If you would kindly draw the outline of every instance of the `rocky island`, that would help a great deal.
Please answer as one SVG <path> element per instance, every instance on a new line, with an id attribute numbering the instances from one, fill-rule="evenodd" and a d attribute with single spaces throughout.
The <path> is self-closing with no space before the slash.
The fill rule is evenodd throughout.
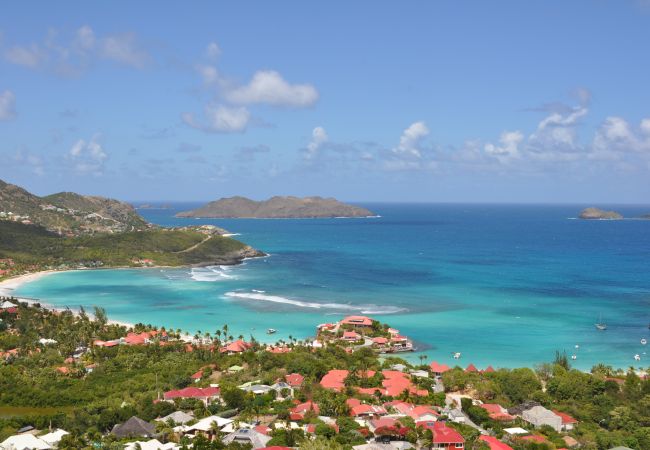
<path id="1" fill-rule="evenodd" d="M 376 215 L 367 209 L 343 203 L 333 198 L 311 197 L 300 198 L 290 196 L 284 197 L 276 196 L 264 201 L 256 201 L 243 197 L 223 198 L 209 203 L 197 209 L 178 213 L 175 217 L 196 218 L 329 218 L 342 217 L 347 218 L 370 217 Z"/>
<path id="2" fill-rule="evenodd" d="M 613 220 L 622 219 L 623 217 L 621 214 L 615 211 L 607 211 L 593 207 L 582 210 L 579 216 L 580 219 L 595 220 Z"/>

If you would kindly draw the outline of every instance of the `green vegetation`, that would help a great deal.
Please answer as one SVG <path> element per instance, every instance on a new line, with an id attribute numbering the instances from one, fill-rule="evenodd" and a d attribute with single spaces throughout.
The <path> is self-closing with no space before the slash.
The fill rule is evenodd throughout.
<path id="1" fill-rule="evenodd" d="M 99 448 L 119 448 L 115 437 L 107 433 L 116 425 L 135 415 L 148 421 L 180 409 L 192 412 L 197 419 L 216 414 L 243 422 L 265 420 L 286 423 L 295 404 L 310 401 L 319 405 L 320 413 L 307 412 L 301 424 L 313 424 L 316 440 L 307 439 L 304 430 L 273 429 L 271 445 L 282 445 L 308 449 L 317 448 L 349 449 L 372 435 L 349 416 L 348 398 L 355 397 L 369 404 L 380 405 L 395 398 L 358 394 L 351 385 L 338 392 L 322 388 L 318 382 L 331 369 L 347 369 L 352 373 L 386 369 L 398 363 L 414 368 L 407 361 L 394 357 L 381 360 L 367 347 L 351 354 L 338 344 L 312 350 L 298 341 L 290 343 L 291 353 L 268 353 L 255 341 L 250 351 L 229 356 L 218 351 L 225 341 L 233 340 L 226 325 L 212 332 L 197 333 L 205 344 L 190 346 L 175 339 L 181 330 L 166 330 L 171 340 L 162 345 L 155 338 L 150 345 L 121 345 L 105 348 L 88 345 L 96 339 L 109 340 L 124 336 L 129 330 L 121 326 L 109 324 L 105 312 L 98 308 L 91 315 L 82 310 L 75 316 L 71 311 L 55 312 L 33 305 L 19 304 L 18 311 L 0 313 L 0 442 L 26 424 L 42 429 L 50 426 L 63 428 L 72 433 L 61 444 L 60 449 Z M 569 434 L 586 450 L 606 450 L 621 444 L 636 450 L 650 449 L 650 380 L 642 379 L 634 372 L 618 373 L 606 366 L 595 366 L 589 374 L 565 367 L 561 359 L 557 362 L 530 369 L 502 369 L 488 373 L 468 372 L 456 367 L 442 376 L 446 390 L 470 394 L 475 400 L 510 407 L 532 400 L 575 417 L 579 422 Z M 155 402 L 165 391 L 191 386 L 203 387 L 219 382 L 223 401 L 205 405 L 198 400 L 186 399 L 169 402 Z M 305 378 L 302 388 L 294 391 L 294 398 L 282 398 L 274 391 L 258 395 L 238 389 L 244 383 L 271 385 L 289 373 L 301 373 Z M 566 446 L 563 439 L 566 435 L 545 426 L 535 430 L 518 418 L 511 426 L 521 426 L 545 437 L 546 443 L 515 441 L 510 444 L 516 450 L 552 450 Z M 472 420 L 502 439 L 504 424 L 493 420 L 475 402 L 462 399 L 462 408 Z M 396 399 L 424 405 L 444 405 L 445 394 L 431 392 L 431 379 L 422 379 L 418 385 L 429 390 L 429 396 L 416 397 L 401 393 Z M 432 437 L 430 431 L 415 428 L 412 418 L 399 418 L 400 426 L 407 429 L 403 437 L 411 442 L 425 442 Z M 476 429 L 463 424 L 449 424 L 464 436 L 467 448 L 481 450 L 485 448 Z M 195 449 L 237 449 L 202 437 L 195 440 Z M 166 440 L 172 438 L 169 425 L 159 424 L 159 430 Z M 339 432 L 320 419 L 319 415 L 335 418 Z M 189 376 L 201 369 L 205 370 L 202 379 L 195 384 Z M 380 384 L 379 376 L 359 379 L 359 383 Z M 139 324 L 132 332 L 150 331 L 153 327 Z M 57 344 L 39 345 L 39 338 L 53 339 Z M 244 368 L 231 374 L 227 369 L 234 366 Z M 14 348 L 18 352 L 1 354 Z"/>
<path id="2" fill-rule="evenodd" d="M 171 229 L 155 228 L 146 230 L 113 234 L 99 234 L 74 237 L 62 237 L 38 226 L 0 220 L 0 258 L 12 258 L 18 266 L 15 271 L 20 272 L 21 267 L 35 266 L 39 269 L 63 266 L 74 267 L 82 265 L 87 267 L 128 266 L 143 265 L 143 260 L 151 260 L 150 264 L 174 266 L 205 263 L 230 264 L 240 262 L 241 258 L 247 256 L 255 256 L 260 254 L 242 243 L 230 238 L 189 229 Z"/>

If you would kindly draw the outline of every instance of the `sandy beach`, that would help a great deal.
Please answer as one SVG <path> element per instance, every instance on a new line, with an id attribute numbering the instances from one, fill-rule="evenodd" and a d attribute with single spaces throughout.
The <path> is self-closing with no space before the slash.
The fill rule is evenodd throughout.
<path id="1" fill-rule="evenodd" d="M 14 296 L 14 291 L 22 285 L 26 283 L 31 282 L 54 273 L 59 272 L 55 270 L 48 270 L 39 272 L 22 274 L 2 281 L 0 281 L 0 296 L 11 297 L 9 296 Z M 28 302 L 28 299 L 24 300 Z"/>

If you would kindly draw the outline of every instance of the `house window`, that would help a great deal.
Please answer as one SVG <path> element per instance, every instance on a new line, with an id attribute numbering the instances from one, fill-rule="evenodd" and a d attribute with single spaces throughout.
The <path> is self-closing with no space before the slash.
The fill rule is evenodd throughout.
<path id="1" fill-rule="evenodd" d="M 456 443 L 455 446 L 455 448 L 463 448 L 464 444 L 462 443 Z"/>

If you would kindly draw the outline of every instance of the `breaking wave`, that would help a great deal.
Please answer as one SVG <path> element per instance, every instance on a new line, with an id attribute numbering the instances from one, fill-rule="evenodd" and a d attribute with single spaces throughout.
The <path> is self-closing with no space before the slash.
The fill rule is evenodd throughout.
<path id="1" fill-rule="evenodd" d="M 190 274 L 191 279 L 201 282 L 211 282 L 222 281 L 230 279 L 236 279 L 237 277 L 229 272 L 231 271 L 232 267 L 226 266 L 208 266 L 206 267 L 196 268 L 192 268 Z"/>
<path id="2" fill-rule="evenodd" d="M 336 303 L 320 303 L 303 301 L 272 295 L 266 295 L 257 290 L 253 290 L 253 292 L 228 292 L 223 295 L 232 298 L 269 302 L 296 306 L 302 308 L 321 309 L 379 315 L 382 314 L 393 314 L 407 311 L 407 309 L 393 306 L 382 306 L 370 304 L 368 305 L 355 305 Z"/>

